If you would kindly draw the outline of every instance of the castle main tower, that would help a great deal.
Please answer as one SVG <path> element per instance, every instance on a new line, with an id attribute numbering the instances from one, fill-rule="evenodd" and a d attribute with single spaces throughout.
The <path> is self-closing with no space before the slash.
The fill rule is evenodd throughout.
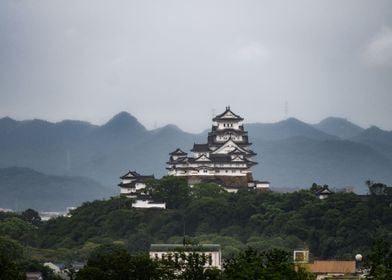
<path id="1" fill-rule="evenodd" d="M 191 157 L 181 149 L 177 149 L 171 153 L 167 168 L 169 175 L 188 177 L 189 184 L 193 184 L 203 182 L 215 182 L 225 187 L 226 189 L 235 191 L 239 188 L 254 186 L 255 184 L 252 177 L 251 166 L 258 164 L 250 159 L 257 154 L 250 149 L 251 144 L 248 138 L 248 132 L 244 130 L 243 122 L 243 118 L 231 111 L 230 107 L 226 107 L 224 112 L 214 117 L 211 131 L 208 134 L 207 144 L 194 144 Z"/>

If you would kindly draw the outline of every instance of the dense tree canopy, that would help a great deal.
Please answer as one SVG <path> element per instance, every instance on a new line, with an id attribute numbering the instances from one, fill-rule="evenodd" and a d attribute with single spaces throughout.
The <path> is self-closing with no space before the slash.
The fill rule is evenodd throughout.
<path id="1" fill-rule="evenodd" d="M 369 273 L 368 278 L 370 279 L 383 280 L 387 280 L 392 279 L 392 240 L 377 240 L 373 245 L 371 253 L 365 257 L 365 266 L 369 269 Z"/>
<path id="2" fill-rule="evenodd" d="M 192 252 L 188 253 L 182 252 L 174 252 L 163 259 L 150 259 L 148 255 L 133 255 L 122 251 L 118 251 L 97 256 L 89 260 L 86 266 L 80 271 L 77 274 L 76 280 L 109 280 L 113 279 L 120 280 L 201 280 L 276 280 L 286 279 L 295 280 L 311 280 L 315 279 L 314 275 L 305 271 L 303 268 L 295 266 L 291 259 L 291 254 L 278 250 L 267 251 L 258 253 L 258 252 L 249 248 L 246 251 L 230 258 L 225 265 L 225 269 L 221 271 L 215 268 L 205 268 L 208 263 L 208 257 L 203 253 Z"/>
<path id="3" fill-rule="evenodd" d="M 276 280 L 282 279 L 299 280 L 308 280 L 315 279 L 314 275 L 310 274 L 300 267 L 296 269 L 290 254 L 284 251 L 275 249 L 270 251 L 265 251 L 260 253 L 250 248 L 249 248 L 237 256 L 229 259 L 225 265 L 224 273 L 225 279 L 230 280 Z"/>
<path id="4" fill-rule="evenodd" d="M 181 243 L 185 232 L 187 242 L 202 243 L 217 243 L 222 245 L 223 256 L 227 259 L 251 246 L 260 252 L 275 249 L 290 251 L 297 248 L 308 247 L 315 258 L 324 259 L 345 259 L 352 260 L 356 253 L 368 254 L 374 241 L 378 239 L 392 240 L 392 196 L 387 192 L 382 195 L 372 194 L 363 197 L 352 193 L 336 193 L 322 201 L 310 190 L 303 190 L 292 193 L 258 192 L 253 190 L 242 190 L 235 194 L 227 192 L 219 186 L 212 184 L 200 184 L 190 188 L 182 178 L 166 177 L 161 180 L 150 181 L 149 188 L 154 196 L 167 202 L 168 209 L 136 209 L 131 207 L 132 200 L 121 197 L 85 203 L 80 207 L 73 211 L 71 217 L 62 217 L 46 222 L 40 222 L 32 209 L 20 214 L 0 213 L 0 235 L 20 242 L 25 248 L 25 254 L 41 261 L 52 260 L 67 262 L 74 260 L 86 261 L 100 245 L 114 246 L 131 253 L 147 251 L 151 243 Z"/>

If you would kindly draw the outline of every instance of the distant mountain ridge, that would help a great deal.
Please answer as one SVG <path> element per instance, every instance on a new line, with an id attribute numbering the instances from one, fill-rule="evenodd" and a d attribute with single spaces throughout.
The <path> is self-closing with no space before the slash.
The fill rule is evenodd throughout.
<path id="1" fill-rule="evenodd" d="M 115 194 L 113 190 L 104 187 L 100 184 L 90 179 L 81 177 L 59 176 L 47 175 L 28 168 L 16 167 L 0 168 L 0 207 L 12 209 L 16 211 L 21 211 L 30 208 L 43 211 L 65 211 L 67 207 L 79 206 L 82 202 L 108 197 Z"/>
<path id="2" fill-rule="evenodd" d="M 328 134 L 336 136 L 343 139 L 349 139 L 361 133 L 361 132 L 365 130 L 361 127 L 347 120 L 348 119 L 333 117 L 328 117 L 317 124 L 313 125 L 313 127 Z"/>
<path id="3" fill-rule="evenodd" d="M 331 140 L 337 138 L 333 135 L 325 133 L 295 118 L 290 118 L 285 120 L 274 123 L 257 123 L 247 124 L 246 127 L 249 131 L 250 137 L 255 138 L 266 140 L 281 140 L 293 137 L 298 137 L 300 136 L 312 139 L 325 140 Z"/>
<path id="4" fill-rule="evenodd" d="M 392 131 L 385 131 L 375 126 L 369 128 L 364 130 L 360 133 L 350 138 L 350 140 L 364 144 L 372 147 L 379 152 L 385 154 L 390 158 L 392 158 Z"/>
<path id="5" fill-rule="evenodd" d="M 186 133 L 174 125 L 169 125 L 149 131 L 133 116 L 126 112 L 121 112 L 103 125 L 95 125 L 79 121 L 66 121 L 55 123 L 40 120 L 24 121 L 16 121 L 10 118 L 0 118 L 0 167 L 21 166 L 29 167 L 44 173 L 51 174 L 88 177 L 112 188 L 117 191 L 118 177 L 130 169 L 135 169 L 141 173 L 154 174 L 158 177 L 166 174 L 166 163 L 169 153 L 178 147 L 188 152 L 195 143 L 206 143 L 206 131 L 200 134 Z M 314 182 L 336 186 L 355 186 L 357 191 L 365 191 L 364 180 L 370 179 L 392 184 L 392 176 L 388 170 L 392 170 L 392 149 L 391 132 L 375 128 L 363 129 L 343 119 L 329 118 L 316 125 L 311 125 L 296 119 L 292 118 L 276 123 L 259 123 L 245 124 L 245 130 L 249 130 L 249 138 L 253 144 L 252 149 L 258 154 L 254 161 L 260 162 L 253 169 L 255 179 L 269 180 L 276 187 L 308 187 Z"/>

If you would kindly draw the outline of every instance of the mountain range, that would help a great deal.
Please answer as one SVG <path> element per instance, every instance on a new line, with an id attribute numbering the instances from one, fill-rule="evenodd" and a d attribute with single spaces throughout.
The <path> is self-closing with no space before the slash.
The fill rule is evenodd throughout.
<path id="1" fill-rule="evenodd" d="M 31 208 L 41 211 L 54 211 L 65 212 L 66 208 L 80 206 L 83 202 L 98 199 L 106 198 L 115 195 L 115 191 L 104 187 L 99 183 L 87 178 L 71 176 L 63 176 L 47 175 L 33 170 L 29 168 L 17 167 L 12 167 L 8 168 L 0 168 L 0 208 L 11 209 L 16 211 L 20 211 Z"/>
<path id="2" fill-rule="evenodd" d="M 0 119 L 0 168 L 13 167 L 27 167 L 43 173 L 61 176 L 81 176 L 94 180 L 117 193 L 119 178 L 129 170 L 135 170 L 144 174 L 155 174 L 156 178 L 166 174 L 165 168 L 169 153 L 178 147 L 188 152 L 194 143 L 206 143 L 207 130 L 199 134 L 186 133 L 174 125 L 169 125 L 153 130 L 147 130 L 137 119 L 127 112 L 120 112 L 105 124 L 100 126 L 81 121 L 72 121 L 68 120 L 56 123 L 40 120 L 17 121 L 7 117 Z M 317 124 L 308 124 L 293 117 L 276 123 L 252 123 L 244 125 L 253 144 L 252 148 L 258 155 L 253 159 L 260 163 L 253 168 L 254 178 L 260 180 L 268 180 L 274 188 L 308 188 L 312 183 L 327 184 L 333 187 L 354 187 L 355 191 L 361 193 L 366 192 L 364 181 L 369 179 L 392 185 L 392 132 L 373 127 L 365 129 L 342 118 L 328 118 Z"/>

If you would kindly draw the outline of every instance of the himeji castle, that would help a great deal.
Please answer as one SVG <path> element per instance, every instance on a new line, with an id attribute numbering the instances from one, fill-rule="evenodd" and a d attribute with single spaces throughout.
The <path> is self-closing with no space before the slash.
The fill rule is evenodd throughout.
<path id="1" fill-rule="evenodd" d="M 243 118 L 231 111 L 230 107 L 226 107 L 226 110 L 213 118 L 212 128 L 208 135 L 207 143 L 203 144 L 194 144 L 191 157 L 187 153 L 178 148 L 174 151 L 170 153 L 167 170 L 169 175 L 189 177 L 187 178 L 190 185 L 203 182 L 214 182 L 223 186 L 229 191 L 236 192 L 239 188 L 250 187 L 261 189 L 269 189 L 269 182 L 264 182 L 254 181 L 252 174 L 251 167 L 258 163 L 250 159 L 256 155 L 250 148 L 252 144 L 248 138 L 248 132 L 244 130 L 243 122 Z"/>

